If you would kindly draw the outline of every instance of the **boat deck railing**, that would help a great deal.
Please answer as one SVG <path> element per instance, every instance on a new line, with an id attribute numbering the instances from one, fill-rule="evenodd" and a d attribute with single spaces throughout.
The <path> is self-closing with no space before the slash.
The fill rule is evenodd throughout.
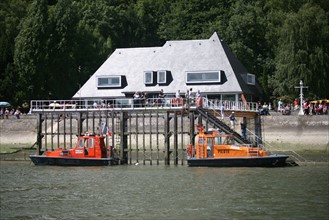
<path id="1" fill-rule="evenodd" d="M 31 113 L 43 112 L 52 111 L 90 111 L 107 110 L 111 110 L 156 109 L 185 109 L 187 108 L 192 109 L 197 107 L 195 99 L 175 98 L 152 98 L 142 99 L 124 98 L 122 99 L 92 99 L 70 100 L 31 100 L 30 105 L 30 109 Z M 202 107 L 209 109 L 220 110 L 223 106 L 225 111 L 240 111 L 257 112 L 257 102 L 226 101 L 211 100 L 203 97 Z"/>
<path id="2" fill-rule="evenodd" d="M 306 159 L 299 154 L 293 150 L 284 150 L 276 149 L 269 143 L 259 137 L 251 131 L 248 128 L 247 130 L 248 134 L 247 135 L 250 140 L 254 140 L 256 144 L 255 145 L 259 148 L 271 153 L 280 152 L 284 152 L 284 153 L 289 155 L 292 159 L 297 161 L 298 162 L 308 162 Z"/>

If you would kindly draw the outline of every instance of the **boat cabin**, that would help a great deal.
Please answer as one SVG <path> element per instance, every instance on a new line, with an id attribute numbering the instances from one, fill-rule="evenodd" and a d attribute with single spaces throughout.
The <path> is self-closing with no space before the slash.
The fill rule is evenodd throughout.
<path id="1" fill-rule="evenodd" d="M 209 131 L 205 131 L 202 126 L 198 126 L 199 134 L 198 132 L 197 140 L 194 151 L 192 145 L 188 146 L 187 152 L 191 158 L 195 152 L 195 159 L 206 158 L 234 158 L 241 157 L 239 158 L 257 157 L 268 156 L 268 154 L 262 149 L 254 147 L 251 145 L 247 145 L 235 144 L 234 140 L 232 135 L 228 135 L 223 132 L 219 132 L 218 130 Z"/>
<path id="2" fill-rule="evenodd" d="M 56 151 L 48 151 L 46 152 L 46 156 L 51 157 L 63 157 L 84 158 L 105 158 L 110 157 L 110 150 L 108 153 L 108 150 L 105 145 L 104 136 L 92 135 L 83 135 L 85 136 L 81 136 L 78 138 L 77 145 L 72 149 L 67 149 L 59 148 L 58 147 Z"/>

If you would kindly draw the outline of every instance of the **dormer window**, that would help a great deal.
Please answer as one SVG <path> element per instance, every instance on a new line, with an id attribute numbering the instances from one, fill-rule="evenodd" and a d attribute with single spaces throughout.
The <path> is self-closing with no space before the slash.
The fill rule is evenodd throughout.
<path id="1" fill-rule="evenodd" d="M 100 88 L 108 88 L 117 87 L 121 87 L 121 80 L 122 76 L 118 75 L 120 76 L 103 76 L 97 77 L 97 87 Z"/>
<path id="2" fill-rule="evenodd" d="M 145 71 L 144 74 L 144 84 L 152 84 L 154 83 L 153 78 L 153 71 Z"/>
<path id="3" fill-rule="evenodd" d="M 157 83 L 159 84 L 163 84 L 167 83 L 167 71 L 163 70 L 159 71 L 157 71 Z"/>
<path id="4" fill-rule="evenodd" d="M 186 74 L 186 83 L 188 84 L 213 83 L 219 83 L 221 82 L 221 78 L 220 75 L 221 71 L 187 71 Z"/>
<path id="5" fill-rule="evenodd" d="M 255 75 L 253 74 L 247 73 L 247 84 L 254 85 L 255 85 Z"/>

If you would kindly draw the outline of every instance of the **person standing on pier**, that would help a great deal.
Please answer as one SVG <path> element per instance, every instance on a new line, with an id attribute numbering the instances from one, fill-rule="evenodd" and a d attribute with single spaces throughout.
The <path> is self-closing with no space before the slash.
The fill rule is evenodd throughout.
<path id="1" fill-rule="evenodd" d="M 234 112 L 232 112 L 229 117 L 231 125 L 231 129 L 234 130 L 235 130 L 235 119 L 236 121 L 235 117 Z"/>
<path id="2" fill-rule="evenodd" d="M 222 100 L 221 103 L 220 107 L 221 115 L 221 119 L 224 120 L 224 104 Z"/>
<path id="3" fill-rule="evenodd" d="M 194 89 L 190 88 L 189 91 L 189 101 L 190 105 L 196 104 L 195 103 L 195 95 L 192 90 Z"/>
<path id="4" fill-rule="evenodd" d="M 242 121 L 240 124 L 241 128 L 241 132 L 242 136 L 243 139 L 246 140 L 246 124 Z"/>
<path id="5" fill-rule="evenodd" d="M 163 89 L 161 89 L 159 95 L 159 102 L 163 108 L 164 104 L 165 106 L 166 100 L 165 99 L 166 95 L 164 93 Z"/>
<path id="6" fill-rule="evenodd" d="M 180 90 L 178 90 L 175 95 L 175 106 L 179 106 L 181 103 L 180 104 L 181 101 Z"/>

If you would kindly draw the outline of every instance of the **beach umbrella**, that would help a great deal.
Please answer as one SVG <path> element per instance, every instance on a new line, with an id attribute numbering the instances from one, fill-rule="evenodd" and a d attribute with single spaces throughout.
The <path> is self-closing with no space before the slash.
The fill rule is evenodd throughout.
<path id="1" fill-rule="evenodd" d="M 49 104 L 49 107 L 60 107 L 62 106 L 58 103 L 54 102 L 54 103 Z"/>
<path id="2" fill-rule="evenodd" d="M 11 106 L 10 103 L 3 101 L 0 102 L 0 107 L 7 107 Z"/>

